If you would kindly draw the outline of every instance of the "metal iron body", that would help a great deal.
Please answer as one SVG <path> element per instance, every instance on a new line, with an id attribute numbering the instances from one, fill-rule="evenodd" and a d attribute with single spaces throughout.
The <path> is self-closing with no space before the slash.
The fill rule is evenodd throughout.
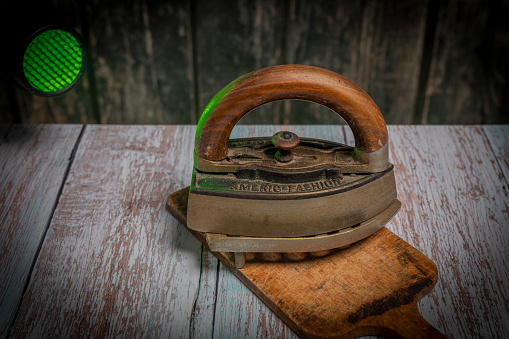
<path id="1" fill-rule="evenodd" d="M 225 116 L 226 109 L 220 107 L 221 103 L 231 101 L 240 95 L 234 91 L 245 83 L 245 76 L 225 93 L 216 102 L 211 112 L 204 112 L 197 131 L 193 174 L 188 204 L 188 228 L 205 233 L 208 245 L 212 251 L 235 252 L 236 266 L 243 267 L 245 260 L 244 252 L 311 252 L 347 246 L 372 234 L 385 225 L 399 209 L 393 167 L 388 160 L 388 143 L 374 146 L 375 150 L 366 152 L 357 148 L 357 134 L 355 147 L 323 140 L 300 138 L 293 133 L 286 131 L 278 132 L 274 136 L 229 140 L 229 131 L 226 138 L 208 136 L 214 128 L 214 136 L 220 135 L 224 128 L 214 125 L 215 116 Z M 224 149 L 222 156 L 210 157 L 204 150 L 220 149 L 215 153 L 221 152 L 221 143 Z M 317 71 L 309 66 L 296 66 L 298 71 Z M 255 104 L 248 102 L 246 110 L 260 102 L 254 92 Z M 246 113 L 234 113 L 231 129 L 235 125 L 237 117 Z M 285 70 L 283 65 L 263 70 Z M 312 95 L 303 99 L 318 101 Z M 292 98 L 285 89 L 282 96 Z"/>

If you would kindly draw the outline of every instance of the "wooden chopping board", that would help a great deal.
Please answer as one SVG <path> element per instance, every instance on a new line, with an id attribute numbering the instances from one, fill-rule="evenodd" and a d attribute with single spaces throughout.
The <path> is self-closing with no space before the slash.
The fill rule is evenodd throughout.
<path id="1" fill-rule="evenodd" d="M 426 322 L 417 309 L 417 302 L 431 290 L 437 281 L 437 269 L 432 261 L 389 230 L 384 227 L 373 235 L 344 249 L 309 253 L 249 253 L 246 257 L 246 264 L 241 270 L 235 267 L 232 254 L 213 252 L 216 257 L 225 265 L 298 335 L 304 338 L 354 338 L 367 335 L 379 335 L 388 338 L 446 338 L 443 334 Z M 167 208 L 171 214 L 185 226 L 189 191 L 188 187 L 170 195 L 167 202 Z M 206 246 L 204 233 L 189 230 Z"/>

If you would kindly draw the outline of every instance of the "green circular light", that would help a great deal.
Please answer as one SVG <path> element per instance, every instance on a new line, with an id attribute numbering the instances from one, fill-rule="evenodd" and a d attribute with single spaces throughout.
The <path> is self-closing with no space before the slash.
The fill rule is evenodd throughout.
<path id="1" fill-rule="evenodd" d="M 43 32 L 36 36 L 29 44 L 25 52 L 23 60 L 23 68 L 25 76 L 31 86 L 43 92 L 56 92 L 64 89 L 72 84 L 76 79 L 81 69 L 83 60 L 82 51 L 79 43 L 75 37 L 70 33 L 66 31 L 57 29 L 51 29 Z"/>

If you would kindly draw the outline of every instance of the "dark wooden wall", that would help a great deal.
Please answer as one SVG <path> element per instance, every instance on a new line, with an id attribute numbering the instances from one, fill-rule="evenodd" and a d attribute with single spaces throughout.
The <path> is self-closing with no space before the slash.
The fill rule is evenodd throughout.
<path id="1" fill-rule="evenodd" d="M 112 123 L 141 124 L 195 124 L 202 110 L 215 93 L 232 80 L 255 69 L 278 64 L 294 63 L 320 66 L 337 72 L 351 79 L 367 91 L 377 103 L 389 124 L 454 124 L 509 123 L 509 1 L 454 0 L 434 1 L 373 0 L 353 1 L 258 0 L 232 1 L 204 0 L 183 1 L 155 0 L 48 0 L 48 5 L 63 13 L 88 41 L 91 59 L 87 73 L 80 85 L 63 97 L 46 99 L 29 95 L 0 81 L 0 102 L 1 122 Z M 275 123 L 320 124 L 341 123 L 337 116 L 321 106 L 304 102 L 285 101 L 264 105 L 241 120 L 246 123 Z"/>

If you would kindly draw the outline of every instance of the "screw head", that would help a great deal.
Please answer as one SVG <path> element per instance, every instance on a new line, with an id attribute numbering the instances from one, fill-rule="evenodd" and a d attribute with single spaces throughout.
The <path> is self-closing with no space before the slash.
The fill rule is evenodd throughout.
<path id="1" fill-rule="evenodd" d="M 278 150 L 275 155 L 275 159 L 281 162 L 288 162 L 293 159 L 293 155 L 291 151 L 294 148 L 299 144 L 300 138 L 294 133 L 286 131 L 282 131 L 274 134 L 271 140 L 274 145 L 278 148 Z"/>
<path id="2" fill-rule="evenodd" d="M 282 131 L 274 134 L 271 140 L 274 145 L 278 148 L 282 150 L 290 150 L 296 147 L 297 147 L 300 142 L 300 138 L 294 133 L 287 131 Z"/>

